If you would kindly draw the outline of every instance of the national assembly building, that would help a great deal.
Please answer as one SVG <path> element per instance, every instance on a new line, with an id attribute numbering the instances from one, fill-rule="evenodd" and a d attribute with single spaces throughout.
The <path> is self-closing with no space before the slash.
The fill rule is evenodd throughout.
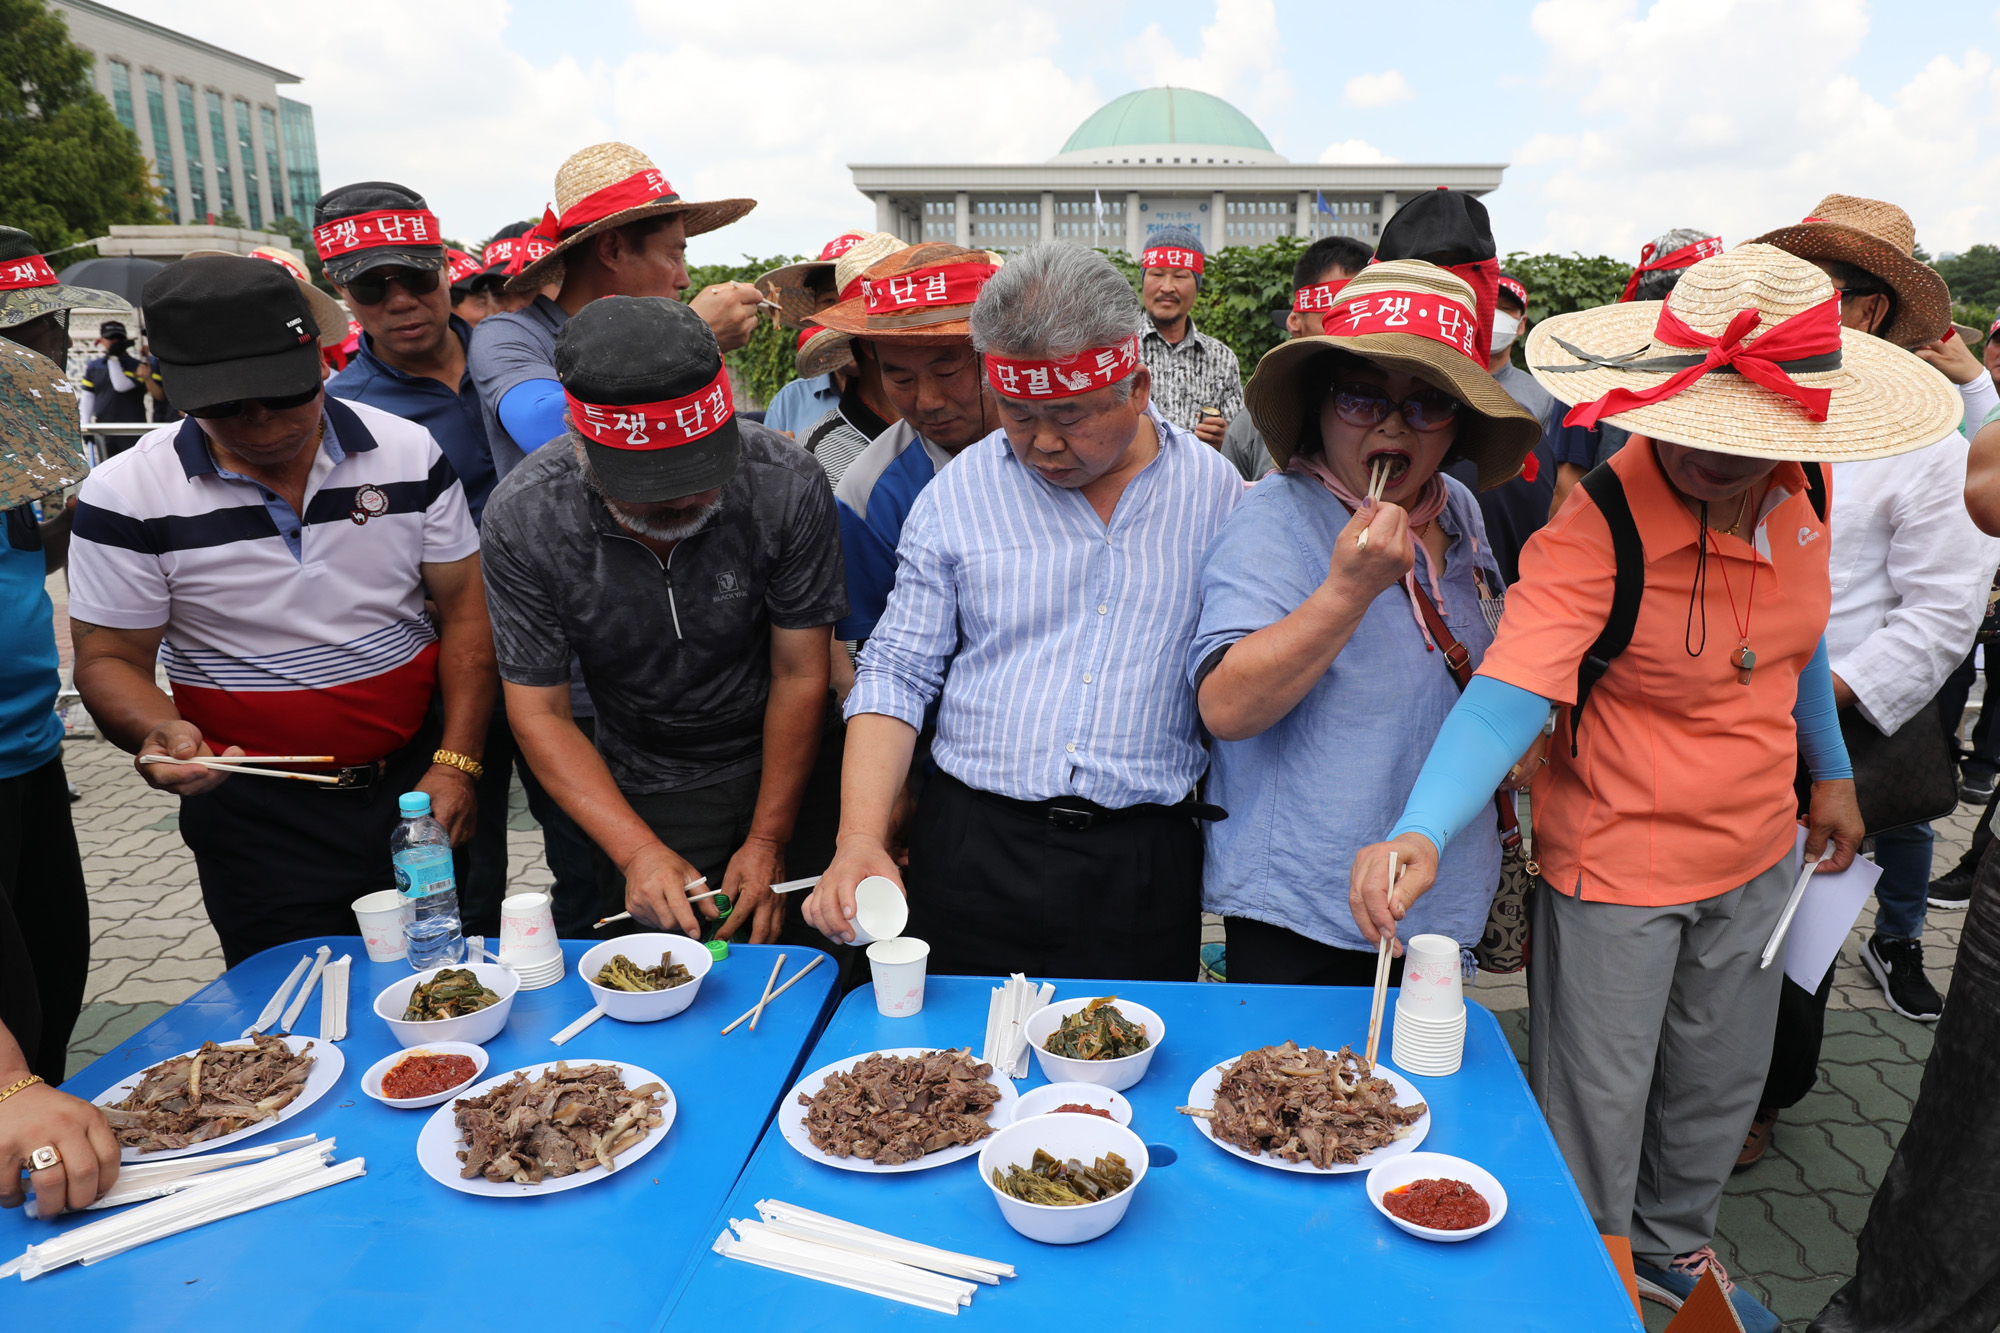
<path id="1" fill-rule="evenodd" d="M 1161 87 L 1133 91 L 1110 102 L 1082 123 L 1052 159 L 1034 164 L 851 164 L 855 187 L 876 202 L 876 227 L 911 242 L 942 241 L 1000 251 L 1055 237 L 1138 255 L 1148 237 L 1167 226 L 1196 230 L 1210 253 L 1233 244 L 1260 244 L 1282 236 L 1350 235 L 1371 245 L 1402 199 L 1441 186 L 1483 195 L 1500 186 L 1505 164 L 1298 164 L 1283 158 L 1251 119 L 1220 97 L 1183 88 Z"/>

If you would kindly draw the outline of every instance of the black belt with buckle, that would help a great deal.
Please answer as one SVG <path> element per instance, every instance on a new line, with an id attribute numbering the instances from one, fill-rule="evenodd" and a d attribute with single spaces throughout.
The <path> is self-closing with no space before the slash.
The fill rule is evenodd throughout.
<path id="1" fill-rule="evenodd" d="M 1080 797 L 1069 796 L 1037 801 L 1018 800 L 968 786 L 967 790 L 987 801 L 1036 818 L 1046 819 L 1051 826 L 1066 832 L 1080 832 L 1109 823 L 1144 817 L 1180 817 L 1208 821 L 1219 821 L 1228 818 L 1227 810 L 1217 805 L 1199 800 L 1191 795 L 1177 804 L 1143 803 L 1114 809 Z"/>
<path id="2" fill-rule="evenodd" d="M 335 778 L 335 782 L 330 784 L 315 784 L 319 790 L 329 792 L 366 790 L 372 788 L 386 772 L 387 759 L 366 764 L 350 766 L 330 771 L 322 775 Z"/>

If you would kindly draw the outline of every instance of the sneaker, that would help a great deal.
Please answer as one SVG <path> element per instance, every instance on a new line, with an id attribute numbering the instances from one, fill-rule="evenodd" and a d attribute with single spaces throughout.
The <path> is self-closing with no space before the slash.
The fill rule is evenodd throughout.
<path id="1" fill-rule="evenodd" d="M 1928 893 L 1928 903 L 1931 907 L 1949 910 L 1960 910 L 1967 906 L 1976 871 L 1961 864 L 1946 874 L 1930 882 Z"/>
<path id="2" fill-rule="evenodd" d="M 1996 788 L 1996 774 L 1992 771 L 1984 771 L 1967 768 L 1961 774 L 1958 790 L 1959 798 L 1962 803 L 1983 806 L 1994 796 Z"/>
<path id="3" fill-rule="evenodd" d="M 1770 1147 L 1778 1118 L 1778 1111 L 1760 1109 L 1753 1121 L 1732 1172 L 1741 1172 L 1756 1164 Z"/>
<path id="4" fill-rule="evenodd" d="M 1887 940 L 1875 934 L 1862 949 L 1862 959 L 1880 985 L 1891 1008 L 1907 1018 L 1924 1022 L 1935 1022 L 1941 1014 L 1943 1000 L 1924 972 L 1922 943 L 1917 940 Z"/>
<path id="5" fill-rule="evenodd" d="M 1221 943 L 1209 943 L 1201 946 L 1200 953 L 1201 968 L 1204 979 L 1214 982 L 1226 982 L 1226 945 Z"/>
<path id="6" fill-rule="evenodd" d="M 1635 1260 L 1634 1269 L 1641 1296 L 1676 1311 L 1691 1296 L 1703 1273 L 1712 1272 L 1726 1295 L 1745 1333 L 1778 1333 L 1780 1322 L 1774 1313 L 1731 1281 L 1709 1246 L 1674 1259 L 1667 1270 L 1662 1270 Z"/>

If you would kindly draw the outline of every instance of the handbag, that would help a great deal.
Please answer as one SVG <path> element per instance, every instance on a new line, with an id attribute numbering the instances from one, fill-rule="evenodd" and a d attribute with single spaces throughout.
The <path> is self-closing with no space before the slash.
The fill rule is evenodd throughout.
<path id="1" fill-rule="evenodd" d="M 1502 855 L 1500 874 L 1480 941 L 1473 948 L 1474 961 L 1481 970 L 1501 974 L 1520 971 L 1527 963 L 1529 948 L 1529 898 L 1540 868 L 1530 857 L 1519 826 L 1514 792 L 1500 791 L 1495 798 Z M 1469 652 L 1450 632 L 1420 580 L 1416 584 L 1418 606 L 1425 625 L 1461 692 L 1472 680 Z M 1487 603 L 1502 603 L 1503 597 L 1489 597 L 1480 579 L 1482 611 L 1488 610 Z M 1488 615 L 1489 624 L 1497 622 L 1497 616 Z"/>
<path id="2" fill-rule="evenodd" d="M 1840 717 L 1841 730 L 1854 772 L 1857 798 L 1865 829 L 1870 836 L 1942 818 L 1956 810 L 1958 797 L 1953 757 L 1941 723 L 1939 706 L 1934 698 L 1892 734 L 1885 735 L 1855 709 L 1843 710 Z M 1801 810 L 1809 809 L 1810 779 L 1801 760 L 1797 781 Z"/>

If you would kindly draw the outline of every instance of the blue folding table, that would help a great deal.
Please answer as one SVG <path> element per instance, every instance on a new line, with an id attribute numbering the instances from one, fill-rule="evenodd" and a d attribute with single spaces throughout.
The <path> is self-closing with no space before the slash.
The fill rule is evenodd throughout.
<path id="1" fill-rule="evenodd" d="M 141 1247 L 88 1268 L 73 1266 L 31 1281 L 0 1280 L 0 1328 L 62 1328 L 84 1317 L 95 1329 L 209 1329 L 644 1329 L 658 1320 L 691 1259 L 712 1239 L 707 1227 L 752 1150 L 776 1100 L 796 1079 L 803 1053 L 831 1010 L 837 969 L 827 960 L 768 1007 L 753 1034 L 746 1024 L 724 1038 L 719 1029 L 758 1001 L 778 948 L 739 945 L 709 972 L 692 1007 L 674 1018 L 642 1025 L 602 1018 L 562 1048 L 548 1039 L 592 1006 L 575 964 L 591 942 L 565 942 L 568 969 L 561 983 L 517 995 L 506 1029 L 485 1046 L 491 1059 L 483 1078 L 552 1060 L 617 1060 L 647 1068 L 670 1084 L 680 1107 L 665 1141 L 612 1177 L 543 1198 L 482 1198 L 447 1189 L 419 1168 L 414 1142 L 433 1111 L 390 1109 L 360 1092 L 360 1075 L 397 1045 L 371 1007 L 378 992 L 411 972 L 406 962 L 371 963 L 357 936 L 283 945 L 244 962 L 68 1081 L 64 1089 L 88 1099 L 143 1067 L 211 1041 L 232 1041 L 250 1024 L 299 957 L 323 943 L 354 957 L 341 1082 L 311 1108 L 239 1146 L 313 1133 L 337 1138 L 336 1160 L 366 1157 L 366 1176 Z M 0 1259 L 79 1223 L 68 1214 L 52 1224 L 0 1212 Z M 294 1031 L 317 1036 L 317 992 Z M 784 974 L 795 973 L 815 951 L 791 947 Z"/>
<path id="2" fill-rule="evenodd" d="M 1507 1329 L 1599 1333 L 1643 1328 L 1493 1016 L 1472 1006 L 1463 1068 L 1448 1078 L 1414 1078 L 1432 1108 L 1433 1124 L 1421 1148 L 1466 1157 L 1491 1171 L 1509 1192 L 1509 1213 L 1494 1230 L 1463 1243 L 1439 1244 L 1408 1236 L 1379 1215 L 1363 1194 L 1364 1173 L 1322 1178 L 1267 1169 L 1224 1153 L 1176 1111 L 1203 1070 L 1254 1047 L 1292 1040 L 1331 1049 L 1365 1042 L 1369 991 L 1338 988 L 1057 981 L 1057 999 L 1116 992 L 1158 1011 L 1168 1032 L 1145 1080 L 1125 1092 L 1134 1106 L 1133 1127 L 1151 1148 L 1152 1166 L 1122 1224 L 1102 1239 L 1075 1246 L 1040 1245 L 1009 1230 L 971 1160 L 907 1174 L 863 1175 L 808 1160 L 783 1141 L 774 1121 L 709 1232 L 711 1242 L 728 1218 L 754 1218 L 758 1199 L 778 1199 L 914 1240 L 1014 1264 L 1019 1276 L 979 1290 L 957 1319 L 968 1328 L 1094 1330 L 1217 1328 Z M 700 1254 L 661 1325 L 672 1330 L 940 1330 L 948 1316 L 716 1256 Z M 880 1017 L 866 988 L 848 995 L 803 1066 L 807 1070 L 883 1047 L 982 1045 L 991 979 L 931 977 L 922 1013 L 901 1020 Z M 1020 1090 L 1045 1083 L 1036 1067 Z M 803 1114 L 788 1100 L 779 1117 Z"/>

